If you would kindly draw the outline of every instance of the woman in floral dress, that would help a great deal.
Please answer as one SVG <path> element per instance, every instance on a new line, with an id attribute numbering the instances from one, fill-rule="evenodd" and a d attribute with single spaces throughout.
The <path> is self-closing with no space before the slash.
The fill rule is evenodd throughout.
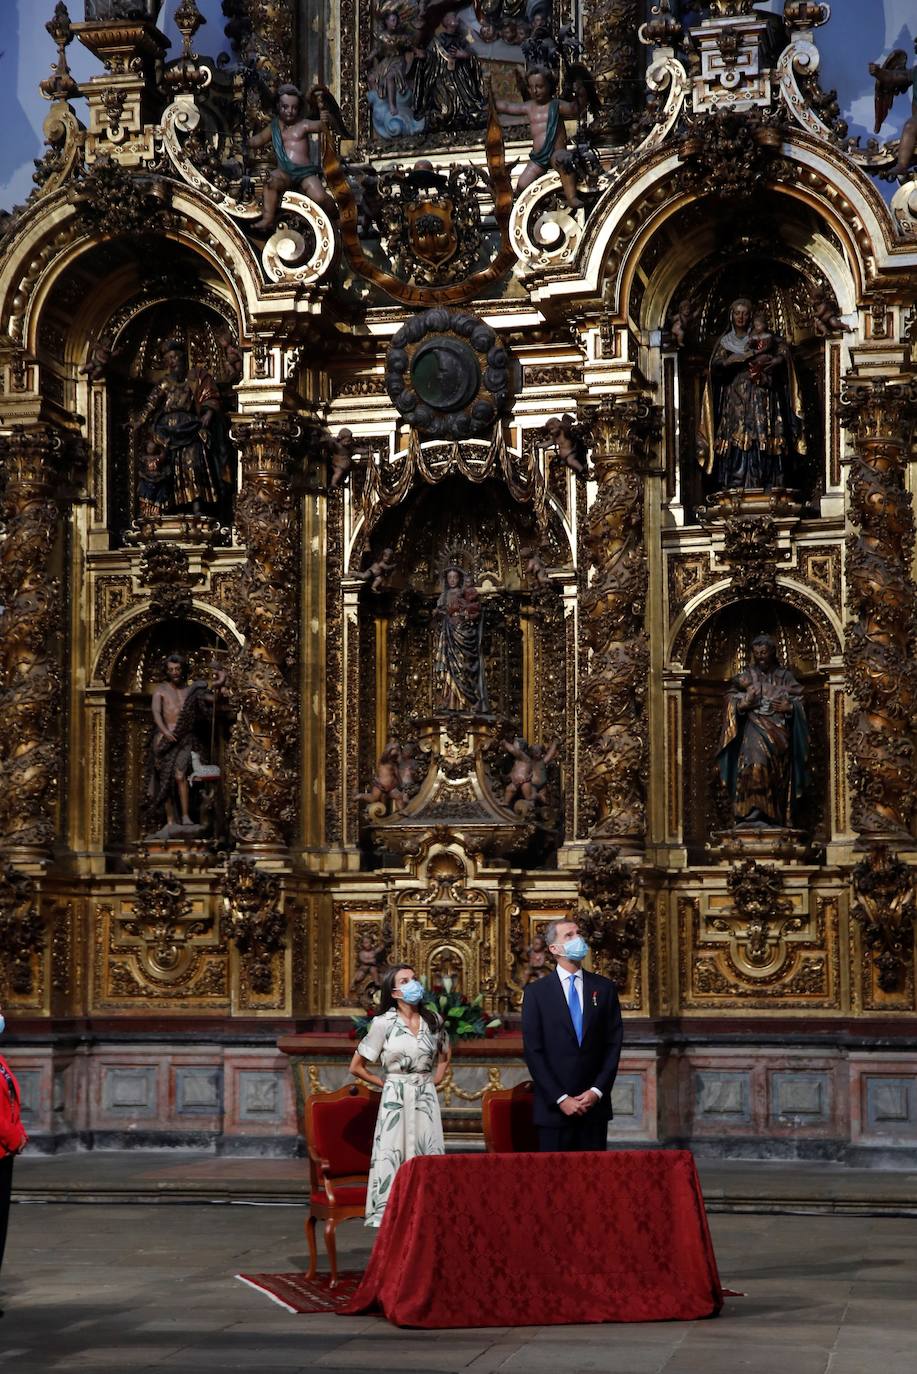
<path id="1" fill-rule="evenodd" d="M 383 1090 L 375 1131 L 367 1194 L 366 1225 L 379 1227 L 396 1172 L 404 1161 L 417 1155 L 444 1154 L 444 1141 L 436 1087 L 443 1081 L 449 1062 L 448 1043 L 438 1015 L 422 1005 L 424 990 L 410 966 L 401 965 L 390 969 L 383 980 L 380 1010 L 354 1054 L 349 1070 L 356 1078 Z M 384 1071 L 384 1079 L 371 1072 L 367 1066 L 379 1064 Z"/>

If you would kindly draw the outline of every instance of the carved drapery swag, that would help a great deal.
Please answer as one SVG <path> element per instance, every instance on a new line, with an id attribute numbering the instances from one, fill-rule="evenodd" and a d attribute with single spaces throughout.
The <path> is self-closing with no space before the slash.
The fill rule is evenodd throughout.
<path id="1" fill-rule="evenodd" d="M 239 538 L 247 550 L 247 562 L 237 575 L 231 591 L 232 613 L 246 641 L 231 670 L 231 691 L 238 713 L 230 736 L 229 759 L 234 800 L 230 831 L 243 849 L 279 851 L 288 847 L 296 818 L 296 762 L 299 733 L 295 673 L 298 632 L 298 572 L 299 524 L 298 507 L 290 488 L 291 450 L 300 437 L 301 425 L 295 416 L 284 413 L 236 421 L 233 431 L 239 450 L 243 485 L 235 508 Z"/>
<path id="2" fill-rule="evenodd" d="M 0 680 L 0 768 L 4 782 L 0 794 L 0 851 L 40 857 L 50 852 L 55 832 L 54 810 L 61 759 L 60 738 L 61 680 L 57 641 L 61 620 L 61 587 L 48 569 L 58 527 L 59 507 L 55 496 L 57 464 L 63 449 L 62 435 L 47 425 L 15 429 L 3 438 L 0 459 L 6 482 L 1 505 L 4 530 L 0 550 Z"/>
<path id="3" fill-rule="evenodd" d="M 917 713 L 917 665 L 914 661 L 915 587 L 909 571 L 915 529 L 911 495 L 903 487 L 917 405 L 917 382 L 907 378 L 891 381 L 848 378 L 843 396 L 842 421 L 852 432 L 856 453 L 849 472 L 850 518 L 859 531 L 847 538 L 846 573 L 850 613 L 845 646 L 846 686 L 855 703 L 847 718 L 846 740 L 853 797 L 851 822 L 860 835 L 874 842 L 907 836 L 917 801 L 917 769 L 912 721 Z"/>
<path id="4" fill-rule="evenodd" d="M 604 402 L 589 418 L 593 432 L 593 459 L 599 494 L 588 511 L 585 545 L 594 577 L 582 597 L 583 628 L 591 659 L 580 694 L 585 758 L 584 782 L 591 805 L 592 836 L 613 839 L 625 852 L 637 852 L 643 848 L 645 829 L 645 782 L 647 754 L 646 695 L 650 645 L 643 626 L 649 577 L 644 534 L 643 468 L 646 446 L 654 427 L 653 410 L 643 398 L 627 397 Z"/>

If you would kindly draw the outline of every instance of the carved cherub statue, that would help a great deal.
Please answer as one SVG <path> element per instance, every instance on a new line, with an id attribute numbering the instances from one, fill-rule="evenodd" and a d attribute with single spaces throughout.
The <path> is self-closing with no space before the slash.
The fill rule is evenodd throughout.
<path id="1" fill-rule="evenodd" d="M 676 349 L 681 349 L 685 347 L 694 322 L 695 314 L 692 302 L 687 297 L 679 301 L 677 312 L 671 317 L 669 328 Z"/>
<path id="2" fill-rule="evenodd" d="M 840 315 L 836 304 L 824 289 L 817 289 L 812 296 L 813 323 L 816 334 L 822 337 L 827 337 L 833 334 L 843 332 L 852 332 L 851 328 L 843 320 Z"/>
<path id="3" fill-rule="evenodd" d="M 558 752 L 559 742 L 555 739 L 547 749 L 541 745 L 530 745 L 520 736 L 511 741 L 505 740 L 501 741 L 502 748 L 513 757 L 514 761 L 504 793 L 503 804 L 529 814 L 538 806 L 545 804 L 548 778 L 547 768 Z"/>
<path id="4" fill-rule="evenodd" d="M 328 435 L 324 442 L 324 447 L 330 463 L 332 474 L 328 489 L 332 490 L 341 486 L 351 471 L 354 463 L 354 454 L 357 448 L 352 431 L 345 427 L 340 430 L 335 439 Z"/>
<path id="5" fill-rule="evenodd" d="M 384 589 L 385 581 L 389 574 L 394 571 L 397 565 L 394 560 L 394 549 L 390 547 L 385 547 L 382 552 L 365 570 L 361 571 L 358 575 L 362 580 L 370 584 L 370 591 L 374 593 L 381 593 Z"/>
<path id="6" fill-rule="evenodd" d="M 907 68 L 907 53 L 902 49 L 895 49 L 883 63 L 870 63 L 869 70 L 875 81 L 875 134 L 879 133 L 897 95 L 912 89 L 912 114 L 903 126 L 899 142 L 897 163 L 893 171 L 894 176 L 904 176 L 910 168 L 917 145 L 917 66 Z M 917 52 L 917 40 L 915 40 L 915 52 Z"/>
<path id="7" fill-rule="evenodd" d="M 118 354 L 118 350 L 114 350 L 108 343 L 99 340 L 91 345 L 86 362 L 79 370 L 80 375 L 85 375 L 90 382 L 97 382 L 103 379 L 111 362 Z"/>
<path id="8" fill-rule="evenodd" d="M 390 803 L 392 811 L 400 810 L 406 799 L 401 787 L 401 746 L 397 740 L 391 739 L 387 742 L 378 762 L 375 776 L 368 790 L 364 792 L 354 794 L 354 800 L 370 804 L 377 803 Z"/>
<path id="9" fill-rule="evenodd" d="M 362 1001 L 380 987 L 384 976 L 387 947 L 378 937 L 370 933 L 365 933 L 360 939 L 355 955 L 354 977 L 348 995 L 356 1001 Z"/>
<path id="10" fill-rule="evenodd" d="M 298 190 L 322 207 L 331 217 L 337 214 L 336 203 L 326 190 L 321 179 L 321 168 L 310 152 L 310 137 L 326 129 L 346 135 L 334 97 L 324 87 L 316 86 L 310 91 L 308 101 L 297 87 L 285 83 L 278 88 L 275 113 L 269 125 L 248 140 L 248 151 L 255 152 L 271 143 L 276 163 L 263 192 L 263 214 L 251 227 L 254 231 L 267 231 L 273 227 L 281 198 L 286 190 Z"/>
<path id="11" fill-rule="evenodd" d="M 216 336 L 216 341 L 220 347 L 225 364 L 227 380 L 234 385 L 242 379 L 244 368 L 243 356 L 228 330 L 222 330 Z"/>
<path id="12" fill-rule="evenodd" d="M 419 785 L 419 774 L 420 752 L 419 745 L 414 741 L 406 741 L 399 751 L 399 785 L 405 804 L 416 792 Z"/>
<path id="13" fill-rule="evenodd" d="M 581 427 L 577 425 L 573 416 L 569 414 L 565 414 L 560 417 L 552 417 L 546 423 L 544 428 L 554 446 L 556 452 L 566 466 L 579 475 L 586 474 L 587 444 Z"/>
<path id="14" fill-rule="evenodd" d="M 557 77 L 549 68 L 533 67 L 525 74 L 525 98 L 522 102 L 494 101 L 498 113 L 528 119 L 533 143 L 528 162 L 517 181 L 516 194 L 520 193 L 550 169 L 557 170 L 567 204 L 573 209 L 581 208 L 584 203 L 578 194 L 572 156 L 569 150 L 565 122 L 566 118 L 579 118 L 585 109 L 578 92 L 576 101 L 559 99 L 557 93 Z"/>
<path id="15" fill-rule="evenodd" d="M 533 937 L 531 945 L 527 948 L 527 965 L 525 969 L 525 982 L 528 983 L 536 981 L 551 971 L 548 963 L 549 955 L 544 935 L 538 931 Z"/>
<path id="16" fill-rule="evenodd" d="M 536 548 L 531 546 L 520 549 L 521 556 L 524 561 L 523 573 L 539 587 L 550 586 L 550 581 L 545 563 Z"/>

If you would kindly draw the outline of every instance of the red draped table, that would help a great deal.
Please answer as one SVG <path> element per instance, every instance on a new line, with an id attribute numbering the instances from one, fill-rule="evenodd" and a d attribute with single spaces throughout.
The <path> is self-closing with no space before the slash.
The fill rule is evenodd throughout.
<path id="1" fill-rule="evenodd" d="M 723 1298 L 697 1172 L 690 1152 L 662 1150 L 567 1154 L 495 1154 L 416 1157 L 403 1165 L 396 1176 L 369 1265 L 346 1313 L 379 1311 L 398 1326 L 436 1328 L 688 1320 L 716 1315 Z"/>

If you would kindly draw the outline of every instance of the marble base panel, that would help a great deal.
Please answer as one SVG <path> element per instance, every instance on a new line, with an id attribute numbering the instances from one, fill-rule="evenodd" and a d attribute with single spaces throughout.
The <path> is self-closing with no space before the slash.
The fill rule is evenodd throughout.
<path id="1" fill-rule="evenodd" d="M 829 1159 L 885 1167 L 917 1165 L 917 1049 L 851 1048 L 843 1046 L 718 1044 L 702 1043 L 626 1045 L 614 1090 L 609 1141 L 638 1147 L 670 1144 L 691 1147 L 697 1154 L 724 1158 Z M 4 1048 L 21 1084 L 24 1117 L 34 1150 L 188 1148 L 253 1155 L 294 1155 L 304 1151 L 299 1125 L 306 1095 L 346 1084 L 353 1042 L 341 1034 L 283 1036 L 278 1044 L 206 1043 L 176 1045 L 167 1041 L 46 1044 L 8 1043 Z M 517 1034 L 459 1046 L 440 1096 L 446 1135 L 456 1148 L 481 1146 L 480 1102 L 488 1087 L 509 1087 L 528 1077 Z"/>
<path id="2" fill-rule="evenodd" d="M 174 1046 L 165 1041 L 138 1046 L 113 1043 L 72 1048 L 8 1046 L 5 1053 L 21 1085 L 23 1118 L 34 1148 L 41 1150 L 76 1148 L 189 1148 L 218 1150 L 225 1153 L 294 1154 L 300 1149 L 291 1078 L 286 1057 L 269 1047 L 237 1045 Z"/>

